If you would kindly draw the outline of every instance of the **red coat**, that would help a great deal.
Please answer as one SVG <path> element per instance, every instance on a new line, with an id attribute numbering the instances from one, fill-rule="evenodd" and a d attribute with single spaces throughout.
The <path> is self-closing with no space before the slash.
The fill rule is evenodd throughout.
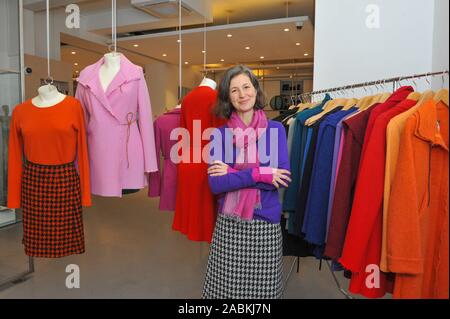
<path id="1" fill-rule="evenodd" d="M 404 99 L 413 91 L 411 87 L 402 88 L 391 97 L 384 105 L 389 105 L 388 110 L 379 115 L 375 109 L 371 114 L 364 144 L 356 187 L 354 200 L 342 255 L 340 261 L 343 266 L 353 272 L 352 280 L 350 286 L 350 291 L 374 298 L 381 297 L 388 291 L 392 289 L 387 281 L 386 275 L 380 272 L 379 281 L 379 287 L 365 285 L 369 276 L 373 277 L 373 270 L 365 267 L 369 265 L 379 266 L 381 255 L 382 221 L 382 210 L 384 187 L 386 148 L 386 128 L 391 118 L 411 108 L 416 102 L 409 99 L 398 103 L 400 99 Z M 383 108 L 381 104 L 378 109 Z"/>
<path id="2" fill-rule="evenodd" d="M 186 159 L 178 165 L 178 178 L 176 204 L 175 214 L 172 228 L 186 235 L 190 240 L 211 242 L 216 216 L 216 206 L 214 197 L 209 187 L 207 171 L 208 163 L 204 162 L 202 158 L 195 158 L 196 154 L 201 156 L 203 148 L 210 142 L 207 140 L 199 140 L 195 141 L 194 130 L 194 120 L 201 124 L 201 128 L 195 135 L 202 134 L 205 129 L 222 126 L 225 121 L 219 119 L 213 115 L 212 110 L 216 102 L 218 92 L 207 86 L 201 86 L 190 92 L 184 99 L 182 105 L 180 121 L 180 127 L 187 129 L 190 136 L 189 150 L 190 158 L 190 162 Z M 200 161 L 194 164 L 194 160 Z"/>

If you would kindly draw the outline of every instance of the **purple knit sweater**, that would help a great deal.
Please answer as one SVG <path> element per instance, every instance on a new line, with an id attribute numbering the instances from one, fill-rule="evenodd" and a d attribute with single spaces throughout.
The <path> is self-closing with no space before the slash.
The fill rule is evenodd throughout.
<path id="1" fill-rule="evenodd" d="M 253 169 L 245 169 L 243 170 L 229 173 L 223 176 L 213 177 L 209 176 L 209 183 L 211 190 L 214 194 L 219 195 L 219 212 L 221 212 L 226 193 L 244 188 L 256 188 L 261 190 L 261 209 L 254 209 L 254 220 L 263 220 L 272 223 L 279 223 L 281 218 L 281 205 L 279 201 L 278 191 L 276 187 L 271 184 L 257 182 L 255 176 Z M 261 167 L 269 167 L 289 170 L 289 162 L 285 129 L 280 122 L 268 121 L 268 129 L 257 143 L 259 158 Z M 211 157 L 210 161 L 219 160 L 234 168 L 236 157 L 236 147 L 232 143 L 231 133 L 226 125 L 217 129 L 221 135 L 221 153 L 213 148 L 210 153 Z M 266 147 L 261 146 L 261 139 L 264 139 Z M 214 135 L 211 140 L 215 142 Z"/>

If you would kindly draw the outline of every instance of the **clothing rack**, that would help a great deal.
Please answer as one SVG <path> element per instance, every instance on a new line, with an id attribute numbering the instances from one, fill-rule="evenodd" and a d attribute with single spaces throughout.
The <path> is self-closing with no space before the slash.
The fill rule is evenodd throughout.
<path id="1" fill-rule="evenodd" d="M 332 88 L 315 91 L 305 93 L 298 95 L 292 96 L 291 100 L 295 99 L 303 101 L 305 97 L 310 97 L 315 95 L 342 91 L 351 90 L 359 88 L 363 88 L 371 86 L 376 86 L 381 85 L 382 86 L 388 83 L 393 83 L 394 89 L 397 84 L 401 84 L 401 81 L 414 79 L 419 78 L 436 76 L 440 76 L 444 77 L 444 76 L 449 74 L 448 70 L 437 72 L 431 72 L 427 73 L 404 76 L 389 78 L 373 81 L 365 82 L 354 84 L 347 85 L 339 87 Z"/>
<path id="2" fill-rule="evenodd" d="M 309 96 L 311 97 L 315 95 L 336 92 L 341 92 L 348 90 L 352 90 L 358 88 L 365 88 L 369 86 L 374 86 L 378 87 L 378 85 L 383 86 L 388 83 L 393 83 L 393 91 L 395 91 L 397 84 L 401 87 L 401 81 L 408 80 L 425 77 L 426 78 L 434 76 L 441 76 L 444 80 L 444 76 L 449 74 L 448 70 L 438 72 L 432 72 L 426 73 L 407 76 L 396 77 L 379 80 L 347 85 L 343 86 L 304 93 L 299 95 L 291 96 L 292 101 L 296 98 L 301 101 L 304 101 L 304 98 Z M 334 280 L 339 291 L 348 299 L 354 299 L 346 290 L 342 288 L 333 270 L 332 269 L 329 261 L 325 260 L 329 270 Z M 299 269 L 300 257 L 295 257 L 291 265 L 290 270 L 285 280 L 285 287 L 286 287 L 294 267 L 297 262 L 297 273 L 299 273 Z M 431 84 L 427 79 L 427 81 L 431 86 Z M 320 261 L 322 265 L 322 260 L 320 260 Z"/>

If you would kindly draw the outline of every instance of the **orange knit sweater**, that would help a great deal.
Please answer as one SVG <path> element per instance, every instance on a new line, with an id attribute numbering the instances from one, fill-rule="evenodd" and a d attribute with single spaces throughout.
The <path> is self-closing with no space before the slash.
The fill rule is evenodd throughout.
<path id="1" fill-rule="evenodd" d="M 10 131 L 8 165 L 8 208 L 19 208 L 21 195 L 21 181 L 24 159 L 36 164 L 51 165 L 57 165 L 69 163 L 77 160 L 81 186 L 82 204 L 89 207 L 91 203 L 89 172 L 89 164 L 83 111 L 79 101 L 72 97 L 67 96 L 63 101 L 51 107 L 45 108 L 39 108 L 32 104 L 31 99 L 15 107 L 12 115 Z"/>

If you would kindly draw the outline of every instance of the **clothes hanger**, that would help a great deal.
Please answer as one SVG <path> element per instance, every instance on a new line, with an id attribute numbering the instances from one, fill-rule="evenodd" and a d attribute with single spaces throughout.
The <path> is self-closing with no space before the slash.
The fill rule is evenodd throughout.
<path id="1" fill-rule="evenodd" d="M 392 94 L 389 91 L 386 86 L 386 80 L 384 80 L 382 86 L 385 91 L 386 92 L 382 94 L 382 95 L 378 101 L 378 103 L 384 103 L 390 98 Z"/>
<path id="2" fill-rule="evenodd" d="M 372 95 L 372 99 L 371 101 L 372 105 L 378 102 L 381 97 L 382 93 L 378 93 L 374 95 Z M 376 89 L 377 93 L 379 90 L 379 88 L 376 81 L 375 84 Z"/>
<path id="3" fill-rule="evenodd" d="M 424 104 L 431 99 L 433 99 L 435 94 L 436 93 L 432 90 L 431 89 L 424 91 L 421 95 L 421 96 L 416 105 L 416 106 L 420 106 Z M 431 88 L 431 82 L 429 81 L 427 76 L 424 77 Z"/>
<path id="4" fill-rule="evenodd" d="M 449 104 L 449 90 L 445 88 L 444 87 L 445 83 L 445 79 L 444 77 L 446 73 L 447 72 L 443 72 L 442 77 L 442 88 L 435 93 L 434 100 L 436 103 L 441 102 L 443 102 L 448 108 Z"/>
<path id="5" fill-rule="evenodd" d="M 350 109 L 356 105 L 358 101 L 358 99 L 354 98 L 350 98 L 350 100 L 349 98 L 342 109 L 344 111 L 346 111 Z M 350 89 L 352 89 L 352 86 L 350 86 Z M 354 89 L 353 92 L 354 93 Z M 354 96 L 354 94 L 352 95 Z"/>
<path id="6" fill-rule="evenodd" d="M 338 107 L 343 106 L 347 101 L 347 99 L 341 98 L 339 99 L 335 99 L 328 102 L 325 106 L 322 112 L 308 119 L 305 123 L 306 126 L 310 126 L 317 122 L 319 120 L 325 115 L 329 113 Z M 335 102 L 330 104 L 329 102 Z"/>
<path id="7" fill-rule="evenodd" d="M 311 95 L 311 101 L 310 103 L 306 103 L 302 106 L 304 107 L 298 108 L 300 109 L 296 112 L 299 113 L 307 109 L 313 108 L 314 107 L 320 104 L 322 102 L 312 102 L 312 94 L 308 94 Z"/>
<path id="8" fill-rule="evenodd" d="M 299 95 L 298 98 L 301 102 L 302 103 L 297 104 L 298 112 L 301 112 L 307 108 L 308 104 L 309 103 L 305 103 L 302 97 L 303 97 L 303 95 Z"/>
<path id="9" fill-rule="evenodd" d="M 434 96 L 434 101 L 437 102 L 442 102 L 446 105 L 448 106 L 449 100 L 449 90 L 445 88 L 443 88 L 436 92 L 436 93 Z"/>
<path id="10" fill-rule="evenodd" d="M 328 112 L 340 106 L 343 106 L 347 101 L 347 99 L 345 98 L 335 98 L 327 103 L 324 107 L 323 110 Z M 336 95 L 338 95 L 341 93 L 338 88 Z M 329 103 L 332 102 L 334 103 Z"/>
<path id="11" fill-rule="evenodd" d="M 365 92 L 367 95 L 358 101 L 358 103 L 354 106 L 357 108 L 362 111 L 363 111 L 368 108 L 369 105 L 373 105 L 371 103 L 373 96 L 368 94 L 367 87 L 366 89 L 367 83 L 364 83 L 363 88 Z"/>
<path id="12" fill-rule="evenodd" d="M 422 95 L 420 92 L 413 92 L 409 94 L 407 98 L 409 100 L 419 101 L 421 99 Z M 414 89 L 417 89 L 417 84 L 413 78 L 412 80 Z"/>

